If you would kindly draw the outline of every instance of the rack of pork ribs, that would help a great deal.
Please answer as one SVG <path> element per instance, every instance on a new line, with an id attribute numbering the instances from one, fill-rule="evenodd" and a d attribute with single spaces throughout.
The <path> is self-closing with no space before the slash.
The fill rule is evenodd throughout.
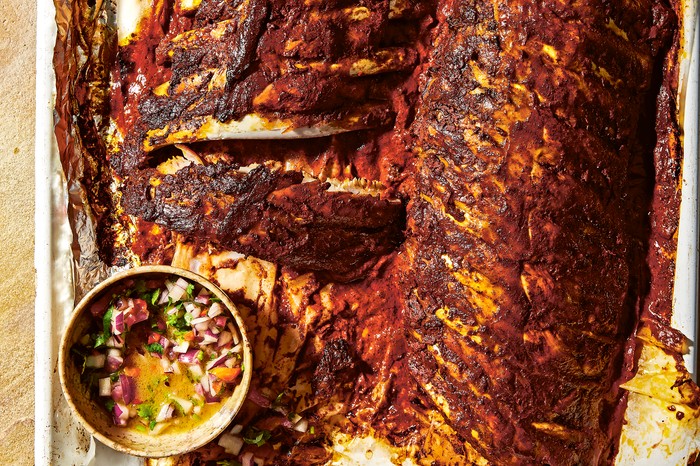
<path id="1" fill-rule="evenodd" d="M 646 290 L 645 254 L 650 231 L 647 213 L 654 184 L 655 96 L 660 94 L 663 59 L 675 35 L 675 13 L 664 3 L 648 0 L 636 2 L 528 2 L 384 0 L 351 1 L 203 0 L 199 6 L 158 2 L 136 39 L 119 48 L 113 76 L 112 118 L 120 136 L 108 156 L 121 184 L 124 211 L 188 240 L 258 257 L 300 274 L 312 272 L 319 283 L 336 282 L 335 300 L 355 298 L 363 304 L 335 330 L 316 330 L 322 336 L 314 383 L 319 397 L 330 390 L 355 392 L 347 416 L 369 396 L 366 385 L 385 378 L 394 384 L 364 423 L 396 445 L 425 434 L 426 412 L 439 412 L 454 458 L 484 459 L 496 464 L 606 464 L 613 459 L 622 422 L 619 380 L 630 376 L 623 362 Z M 222 127 L 250 116 L 320 131 L 317 138 L 267 141 L 232 141 Z M 382 357 L 351 328 L 369 314 L 386 328 L 371 328 L 388 348 Z M 286 461 L 304 463 L 303 455 L 290 455 Z M 377 301 L 356 297 L 364 292 L 379 297 Z"/>

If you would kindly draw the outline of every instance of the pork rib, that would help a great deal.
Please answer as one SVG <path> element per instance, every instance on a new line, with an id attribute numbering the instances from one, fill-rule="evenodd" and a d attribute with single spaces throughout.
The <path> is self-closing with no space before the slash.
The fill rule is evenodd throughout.
<path id="1" fill-rule="evenodd" d="M 123 190 L 123 205 L 128 213 L 159 224 L 195 240 L 212 242 L 237 251 L 304 271 L 313 271 L 334 281 L 352 281 L 365 275 L 381 256 L 391 251 L 401 242 L 404 210 L 400 200 L 382 199 L 359 182 L 334 185 L 316 180 L 305 180 L 303 173 L 262 166 L 240 169 L 236 166 L 221 163 L 208 166 L 192 165 L 182 168 L 171 174 L 164 174 L 155 169 L 142 170 L 129 178 Z"/>
<path id="2" fill-rule="evenodd" d="M 643 253 L 638 237 L 643 228 L 638 190 L 645 155 L 635 143 L 654 65 L 654 57 L 663 42 L 657 31 L 670 12 L 648 1 L 616 3 L 594 0 L 572 3 L 543 2 L 457 1 L 443 1 L 439 8 L 439 21 L 414 130 L 418 140 L 418 167 L 414 196 L 408 208 L 406 318 L 411 373 L 454 428 L 493 464 L 598 464 L 610 461 L 621 420 L 614 413 L 620 397 L 613 383 L 621 374 L 621 355 L 635 320 Z"/>

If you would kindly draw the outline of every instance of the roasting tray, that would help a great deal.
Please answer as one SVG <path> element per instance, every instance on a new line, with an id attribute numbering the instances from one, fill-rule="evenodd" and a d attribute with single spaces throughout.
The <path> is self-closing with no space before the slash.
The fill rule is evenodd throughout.
<path id="1" fill-rule="evenodd" d="M 58 464 L 106 464 L 121 466 L 142 464 L 142 460 L 116 453 L 94 441 L 77 426 L 61 396 L 57 370 L 57 353 L 61 332 L 73 308 L 72 257 L 71 245 L 72 237 L 67 216 L 67 200 L 69 195 L 78 195 L 66 183 L 61 167 L 54 135 L 55 78 L 52 63 L 56 34 L 55 9 L 51 0 L 37 0 L 36 138 L 35 143 L 35 234 L 36 301 L 35 309 L 35 465 Z M 689 353 L 685 357 L 686 366 L 695 379 L 698 370 L 695 343 L 698 337 L 697 318 L 698 278 L 698 48 L 689 45 L 699 43 L 700 34 L 694 21 L 687 20 L 685 53 L 682 58 L 680 87 L 682 123 L 685 133 L 681 211 L 675 284 L 673 326 L 684 333 L 693 342 Z M 698 0 L 689 0 L 686 10 L 686 18 L 694 18 Z"/>

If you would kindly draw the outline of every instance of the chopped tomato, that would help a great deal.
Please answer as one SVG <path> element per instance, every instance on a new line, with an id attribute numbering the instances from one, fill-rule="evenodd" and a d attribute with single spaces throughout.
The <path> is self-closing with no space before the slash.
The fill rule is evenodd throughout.
<path id="1" fill-rule="evenodd" d="M 183 334 L 183 339 L 186 341 L 190 342 L 194 341 L 195 338 L 194 333 L 193 331 L 190 331 Z"/>
<path id="2" fill-rule="evenodd" d="M 238 378 L 241 373 L 240 367 L 229 368 L 227 367 L 217 367 L 210 370 L 209 372 L 214 375 L 219 379 L 225 382 L 229 383 L 233 382 Z"/>
<path id="3" fill-rule="evenodd" d="M 130 366 L 125 366 L 124 369 L 124 373 L 129 376 L 133 377 L 137 377 L 140 373 L 140 369 L 138 367 Z"/>
<path id="4" fill-rule="evenodd" d="M 162 337 L 159 333 L 153 332 L 148 336 L 148 344 L 156 343 L 160 342 L 161 337 Z"/>

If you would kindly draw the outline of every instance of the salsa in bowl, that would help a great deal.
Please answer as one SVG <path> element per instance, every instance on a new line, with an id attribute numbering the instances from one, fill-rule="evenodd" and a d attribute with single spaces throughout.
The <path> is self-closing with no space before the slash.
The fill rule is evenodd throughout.
<path id="1" fill-rule="evenodd" d="M 66 399 L 83 425 L 99 440 L 112 448 L 134 455 L 154 457 L 171 456 L 196 449 L 211 440 L 224 430 L 238 411 L 246 396 L 251 378 L 252 354 L 242 319 L 233 303 L 218 287 L 200 276 L 188 271 L 167 266 L 145 266 L 118 274 L 101 283 L 79 302 L 63 336 L 59 356 L 60 379 Z"/>

